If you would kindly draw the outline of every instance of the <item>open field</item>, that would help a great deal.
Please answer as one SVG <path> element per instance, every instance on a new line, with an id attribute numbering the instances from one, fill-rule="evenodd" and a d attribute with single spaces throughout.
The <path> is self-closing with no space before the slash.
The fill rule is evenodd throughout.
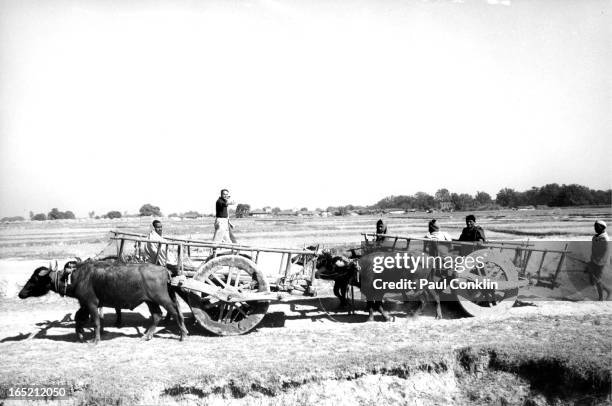
<path id="1" fill-rule="evenodd" d="M 151 219 L 130 219 L 110 221 L 65 221 L 0 225 L 0 392 L 12 385 L 66 383 L 76 390 L 68 404 L 308 404 L 378 404 L 385 403 L 427 405 L 451 404 L 512 405 L 607 404 L 610 400 L 612 360 L 612 302 L 533 301 L 532 305 L 517 307 L 498 318 L 469 318 L 453 303 L 443 304 L 444 319 L 436 321 L 431 307 L 420 317 L 409 316 L 410 304 L 392 304 L 396 323 L 367 322 L 363 310 L 352 316 L 334 312 L 337 303 L 329 294 L 329 283 L 317 281 L 323 297 L 297 298 L 289 303 L 273 304 L 259 329 L 241 337 L 214 337 L 206 334 L 189 319 L 190 339 L 179 342 L 174 327 L 161 328 L 151 342 L 140 341 L 148 315 L 145 305 L 124 313 L 124 328 L 111 327 L 115 317 L 109 309 L 106 318 L 107 332 L 98 346 L 75 343 L 73 315 L 78 306 L 74 300 L 51 293 L 42 298 L 19 301 L 14 294 L 38 263 L 46 264 L 50 258 L 64 261 L 73 256 L 90 257 L 105 248 L 110 229 L 146 232 Z M 298 247 L 315 242 L 334 247 L 358 245 L 361 231 L 371 232 L 377 217 L 356 217 L 320 219 L 248 219 L 235 221 L 240 242 L 267 246 Z M 492 239 L 538 239 L 589 240 L 595 217 L 612 224 L 612 213 L 609 209 L 572 209 L 523 212 L 511 211 L 477 213 L 478 221 Z M 464 213 L 415 213 L 404 216 L 385 217 L 391 234 L 423 235 L 430 217 L 437 217 L 444 230 L 457 237 L 463 225 Z M 212 219 L 192 221 L 164 220 L 164 233 L 180 236 L 207 239 L 212 235 Z M 190 318 L 189 308 L 183 303 L 184 316 Z M 5 398 L 5 404 L 16 403 Z"/>

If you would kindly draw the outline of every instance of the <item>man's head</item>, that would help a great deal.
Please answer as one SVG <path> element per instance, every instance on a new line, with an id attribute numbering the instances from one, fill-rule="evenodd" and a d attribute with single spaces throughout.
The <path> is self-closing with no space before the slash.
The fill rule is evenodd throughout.
<path id="1" fill-rule="evenodd" d="M 599 234 L 603 233 L 605 230 L 607 226 L 605 222 L 602 220 L 597 220 L 594 224 L 594 228 L 596 233 Z"/>
<path id="2" fill-rule="evenodd" d="M 466 219 L 466 226 L 471 229 L 471 228 L 475 227 L 476 223 L 476 219 L 475 216 L 470 214 L 471 215 L 466 216 L 465 221 Z"/>
<path id="3" fill-rule="evenodd" d="M 229 190 L 227 189 L 222 189 L 220 193 L 220 196 L 225 199 L 229 199 L 230 195 Z"/>
<path id="4" fill-rule="evenodd" d="M 157 220 L 154 220 L 152 224 L 153 227 L 156 233 L 161 236 L 162 234 L 162 225 L 161 221 Z"/>
<path id="5" fill-rule="evenodd" d="M 429 232 L 432 233 L 438 231 L 440 229 L 437 223 L 437 221 L 436 219 L 432 219 L 428 224 Z"/>

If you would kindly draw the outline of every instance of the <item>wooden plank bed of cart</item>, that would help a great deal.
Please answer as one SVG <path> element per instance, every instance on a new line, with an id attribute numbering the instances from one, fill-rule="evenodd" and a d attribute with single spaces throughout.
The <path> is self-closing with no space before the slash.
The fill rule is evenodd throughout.
<path id="1" fill-rule="evenodd" d="M 176 264 L 165 265 L 177 276 L 172 277 L 171 284 L 178 287 L 180 296 L 188 303 L 196 320 L 205 330 L 218 335 L 233 335 L 244 334 L 257 326 L 266 314 L 271 301 L 284 300 L 289 298 L 288 293 L 298 293 L 311 296 L 315 294 L 313 286 L 318 249 L 295 249 L 263 247 L 199 240 L 164 237 L 164 241 L 149 240 L 146 235 L 131 232 L 111 231 L 111 240 L 117 241 L 117 259 L 127 262 L 143 262 L 145 243 L 156 248 L 156 261 L 162 256 L 176 255 Z M 278 255 L 278 273 L 272 278 L 267 278 L 258 265 L 261 253 L 272 253 Z"/>

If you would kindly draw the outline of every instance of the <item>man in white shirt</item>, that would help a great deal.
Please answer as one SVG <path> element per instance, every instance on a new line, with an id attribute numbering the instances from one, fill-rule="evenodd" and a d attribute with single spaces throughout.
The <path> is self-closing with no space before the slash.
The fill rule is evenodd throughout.
<path id="1" fill-rule="evenodd" d="M 424 238 L 429 239 L 443 241 L 453 241 L 448 233 L 441 231 L 436 219 L 432 219 L 428 224 L 429 231 Z"/>
<path id="2" fill-rule="evenodd" d="M 144 246 L 144 253 L 145 261 L 164 266 L 168 263 L 167 252 L 167 244 L 163 243 L 168 241 L 162 237 L 162 223 L 158 220 L 154 220 L 152 224 L 152 229 L 147 238 L 152 241 L 157 241 L 155 242 L 146 242 Z M 161 247 L 157 242 L 162 242 Z"/>

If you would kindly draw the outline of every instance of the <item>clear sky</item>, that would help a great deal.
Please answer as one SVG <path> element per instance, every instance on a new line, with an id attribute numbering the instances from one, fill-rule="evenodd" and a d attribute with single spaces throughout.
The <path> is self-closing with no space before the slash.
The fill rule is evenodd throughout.
<path id="1" fill-rule="evenodd" d="M 482 189 L 494 196 L 501 187 L 524 189 L 549 183 L 577 183 L 600 189 L 612 187 L 611 143 L 612 129 L 612 9 L 610 1 L 510 1 L 320 0 L 128 1 L 0 0 L 0 217 L 47 211 L 54 207 L 84 216 L 92 209 L 100 215 L 110 210 L 136 212 L 143 203 L 158 205 L 165 214 L 190 210 L 211 213 L 220 188 L 229 187 L 236 202 L 250 203 L 252 208 L 268 205 L 292 208 L 350 204 L 371 204 L 388 195 L 434 192 L 441 187 L 470 194 Z"/>

